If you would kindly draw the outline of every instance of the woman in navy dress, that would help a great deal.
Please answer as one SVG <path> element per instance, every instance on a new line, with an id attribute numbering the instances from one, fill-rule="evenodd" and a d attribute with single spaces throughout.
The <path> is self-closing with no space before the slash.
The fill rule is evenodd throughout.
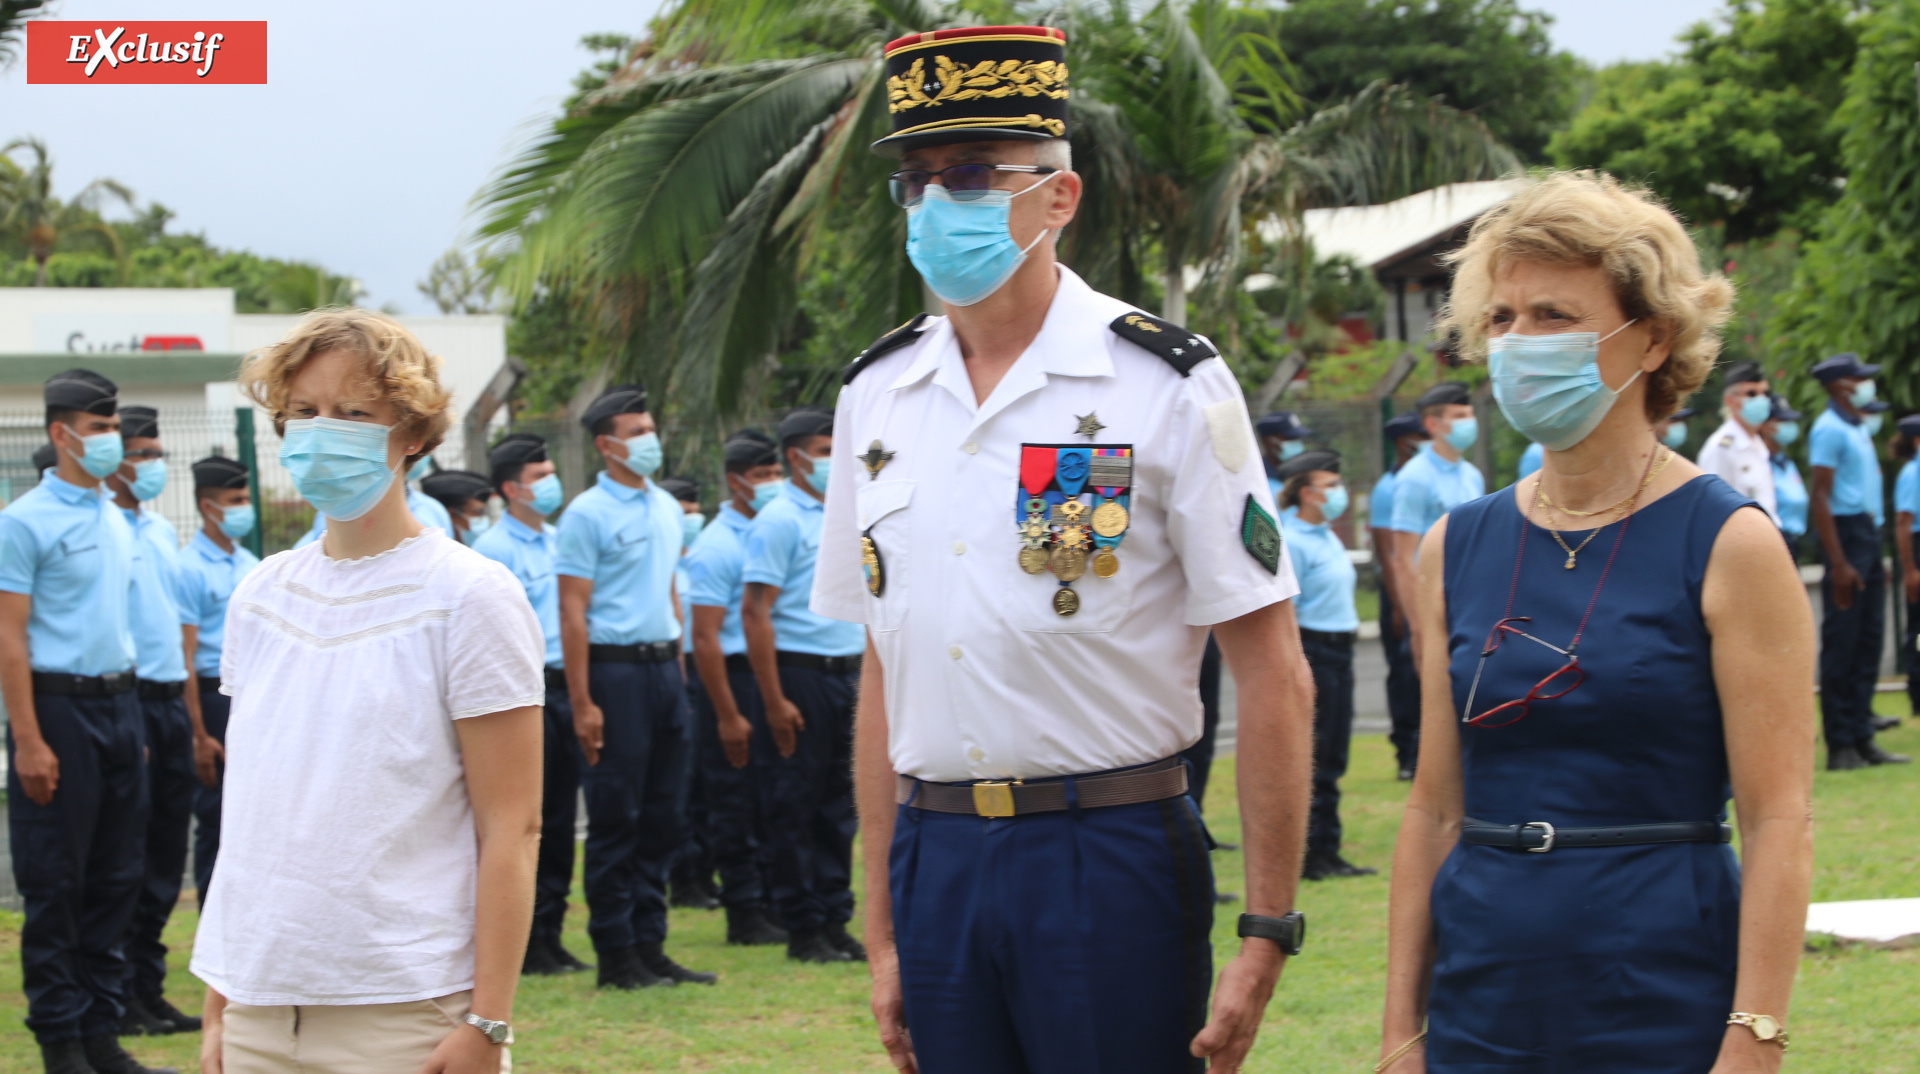
<path id="1" fill-rule="evenodd" d="M 1546 447 L 1542 469 L 1512 487 L 1458 507 L 1423 538 L 1419 563 L 1424 636 L 1449 638 L 1423 653 L 1423 754 L 1395 854 L 1382 1070 L 1455 1074 L 1728 1074 L 1778 1070 L 1810 883 L 1813 639 L 1809 601 L 1766 513 L 1658 442 L 1651 428 L 1706 379 L 1732 295 L 1730 284 L 1700 272 L 1697 252 L 1676 219 L 1647 196 L 1585 173 L 1548 176 L 1480 219 L 1459 258 L 1450 319 L 1467 352 L 1486 355 L 1497 401 L 1513 426 Z M 1728 842 L 1727 799 L 1736 803 L 1744 869 Z"/>

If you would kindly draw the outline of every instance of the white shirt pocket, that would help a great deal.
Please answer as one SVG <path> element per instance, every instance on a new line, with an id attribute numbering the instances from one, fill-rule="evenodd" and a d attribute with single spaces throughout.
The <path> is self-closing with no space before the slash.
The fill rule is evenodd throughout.
<path id="1" fill-rule="evenodd" d="M 873 481 L 857 487 L 856 502 L 857 521 L 862 537 L 859 552 L 867 590 L 878 611 L 868 622 L 873 629 L 882 631 L 898 629 L 904 620 L 909 588 L 909 552 L 911 515 L 906 512 L 911 503 L 916 481 L 910 480 Z M 832 554 L 843 554 L 837 548 Z"/>

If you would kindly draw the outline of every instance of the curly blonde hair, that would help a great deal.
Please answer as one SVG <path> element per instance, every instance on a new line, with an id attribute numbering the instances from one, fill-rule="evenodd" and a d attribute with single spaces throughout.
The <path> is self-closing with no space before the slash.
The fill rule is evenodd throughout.
<path id="1" fill-rule="evenodd" d="M 1504 262 L 1509 260 L 1599 268 L 1611 278 L 1618 303 L 1626 317 L 1665 328 L 1671 342 L 1670 358 L 1646 377 L 1645 408 L 1649 422 L 1665 419 L 1706 381 L 1722 346 L 1719 331 L 1729 317 L 1735 289 L 1723 275 L 1702 270 L 1699 253 L 1678 218 L 1647 190 L 1626 187 L 1605 173 L 1558 171 L 1534 179 L 1512 199 L 1480 216 L 1463 247 L 1446 258 L 1455 268 L 1452 293 L 1437 326 L 1453 335 L 1463 357 L 1485 358 L 1492 289 Z"/>
<path id="2" fill-rule="evenodd" d="M 270 413 L 276 432 L 284 435 L 291 381 L 309 359 L 343 349 L 364 359 L 358 383 L 370 398 L 391 402 L 401 414 L 396 426 L 409 436 L 418 436 L 423 446 L 407 459 L 409 464 L 440 446 L 451 423 L 451 395 L 440 383 L 441 358 L 428 352 L 415 335 L 388 316 L 360 308 L 325 308 L 308 313 L 282 340 L 247 357 L 239 376 L 241 390 Z"/>

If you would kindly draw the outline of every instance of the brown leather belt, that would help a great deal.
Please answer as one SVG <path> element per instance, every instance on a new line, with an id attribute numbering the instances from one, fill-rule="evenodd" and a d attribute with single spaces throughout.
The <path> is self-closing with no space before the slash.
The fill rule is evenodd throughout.
<path id="1" fill-rule="evenodd" d="M 958 785 L 923 781 L 905 776 L 897 777 L 896 804 L 937 812 L 993 817 L 1008 817 L 1035 813 L 1065 811 L 1076 806 L 1089 809 L 1158 801 L 1184 794 L 1188 790 L 1187 769 L 1177 756 L 1139 768 L 1113 773 L 1071 778 L 1074 801 L 1068 801 L 1068 778 L 1048 777 L 1044 782 L 986 781 Z"/>

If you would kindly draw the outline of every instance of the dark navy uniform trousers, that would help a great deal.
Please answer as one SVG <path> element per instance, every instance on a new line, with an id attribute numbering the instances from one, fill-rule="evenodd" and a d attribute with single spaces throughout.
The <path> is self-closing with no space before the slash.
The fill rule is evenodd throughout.
<path id="1" fill-rule="evenodd" d="M 1884 637 L 1885 577 L 1878 531 L 1869 513 L 1834 516 L 1834 521 L 1844 556 L 1866 583 L 1846 610 L 1836 606 L 1830 581 L 1822 583 L 1823 611 L 1819 665 L 1820 693 L 1824 736 L 1829 749 L 1865 746 L 1873 741 L 1872 707 Z"/>
<path id="2" fill-rule="evenodd" d="M 219 850 L 223 794 L 224 764 L 224 760 L 216 762 L 217 782 L 212 788 L 202 783 L 196 786 L 193 810 L 196 822 L 193 837 L 193 867 L 199 905 L 204 908 Z M 223 745 L 231 709 L 231 698 L 219 691 L 219 679 L 202 675 L 199 680 L 203 724 L 209 736 Z"/>
<path id="3" fill-rule="evenodd" d="M 585 848 L 584 891 L 589 909 L 589 934 L 597 952 L 604 952 L 665 940 L 667 929 L 666 886 L 669 866 L 681 840 L 690 747 L 690 719 L 679 664 L 672 660 L 655 663 L 594 662 L 588 667 L 591 696 L 604 714 L 604 742 L 598 764 L 583 768 L 581 780 L 588 813 L 588 833 Z"/>
<path id="4" fill-rule="evenodd" d="M 1208 838 L 1194 802 L 1185 795 L 1160 802 L 992 819 L 899 807 L 890 858 L 892 906 L 907 1022 L 920 1068 L 926 1074 L 1158 1074 L 1202 1071 L 1205 1062 L 1187 1054 L 1191 1039 L 1205 1023 L 1212 971 L 1210 942 L 1214 897 Z"/>
<path id="5" fill-rule="evenodd" d="M 765 766 L 751 761 L 746 768 L 735 768 L 727 758 L 719 738 L 713 704 L 699 676 L 689 665 L 688 694 L 692 707 L 695 779 L 701 784 L 706 828 L 705 850 L 710 856 L 710 869 L 720 874 L 720 901 L 729 908 L 763 910 L 769 909 L 765 826 L 760 797 L 760 778 Z M 727 678 L 736 706 L 751 725 L 753 744 L 770 741 L 761 694 L 752 672 L 729 670 Z"/>
<path id="6" fill-rule="evenodd" d="M 1312 790 L 1307 846 L 1309 853 L 1336 854 L 1341 847 L 1342 827 L 1338 810 L 1340 798 L 1339 780 L 1345 775 L 1349 762 L 1352 729 L 1354 684 L 1352 637 L 1301 630 L 1302 645 L 1314 683 L 1315 697 Z"/>
<path id="7" fill-rule="evenodd" d="M 561 936 L 572 882 L 575 856 L 576 823 L 582 759 L 563 671 L 548 669 L 544 706 L 544 768 L 541 836 L 538 854 L 532 936 L 548 940 Z"/>
<path id="8" fill-rule="evenodd" d="M 17 772 L 12 731 L 7 733 L 9 830 L 14 877 L 26 909 L 20 945 L 30 1030 L 44 1044 L 118 1032 L 127 988 L 126 936 L 142 886 L 148 800 L 144 721 L 137 695 L 131 691 L 112 696 L 71 696 L 36 693 L 33 700 L 42 734 L 59 760 L 59 778 L 51 803 L 42 806 L 27 798 Z"/>
<path id="9" fill-rule="evenodd" d="M 1388 669 L 1385 687 L 1390 720 L 1390 740 L 1401 768 L 1414 768 L 1417 763 L 1420 729 L 1420 693 L 1418 672 L 1413 659 L 1409 623 L 1407 631 L 1395 636 L 1393 626 L 1394 607 L 1386 586 L 1380 586 L 1379 617 L 1382 644 Z"/>
<path id="10" fill-rule="evenodd" d="M 857 826 L 851 776 L 852 718 L 859 675 L 782 666 L 779 670 L 782 691 L 801 713 L 805 723 L 792 758 L 781 757 L 770 735 L 755 735 L 753 762 L 759 773 L 768 842 L 767 858 L 772 906 L 783 927 L 800 933 L 850 921 L 855 904 L 851 888 L 852 845 Z"/>
<path id="11" fill-rule="evenodd" d="M 145 873 L 126 947 L 132 975 L 130 995 L 144 1000 L 159 997 L 164 993 L 168 949 L 162 940 L 163 930 L 180 896 L 183 885 L 198 778 L 195 765 L 191 721 L 183 698 L 140 700 L 145 725 L 149 795 L 148 823 L 145 844 Z"/>
<path id="12" fill-rule="evenodd" d="M 1916 615 L 1920 615 L 1920 602 L 1907 602 L 1899 665 L 1906 669 L 1911 713 L 1920 718 L 1920 621 L 1916 621 Z M 1920 532 L 1897 535 L 1896 539 L 1909 541 L 1916 555 L 1920 555 Z M 1904 579 L 1900 583 L 1901 599 L 1905 600 Z"/>

